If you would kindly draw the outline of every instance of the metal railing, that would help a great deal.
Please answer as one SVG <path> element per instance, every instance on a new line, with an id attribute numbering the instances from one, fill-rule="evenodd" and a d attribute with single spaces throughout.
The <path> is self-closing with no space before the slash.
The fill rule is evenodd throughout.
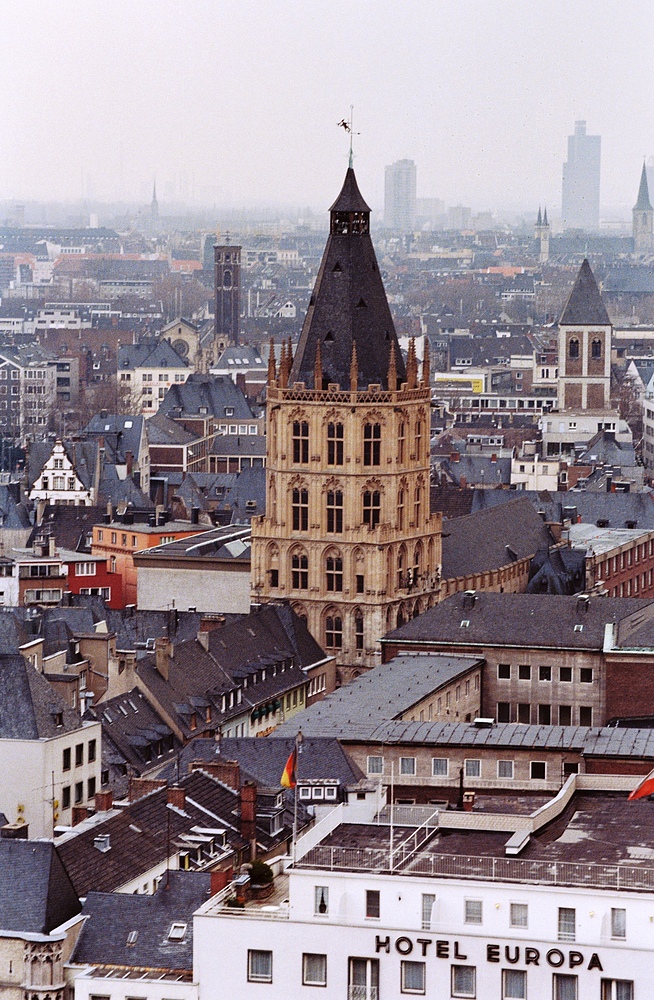
<path id="1" fill-rule="evenodd" d="M 357 848 L 318 846 L 311 849 L 297 866 L 326 869 L 419 875 L 449 878 L 477 879 L 501 882 L 516 882 L 637 891 L 654 891 L 654 869 L 628 865 L 534 860 L 500 857 L 449 855 L 430 853 L 409 853 L 404 864 L 394 850 L 391 864 L 389 848 Z"/>
<path id="2" fill-rule="evenodd" d="M 400 827 L 407 827 L 420 826 L 432 818 L 439 810 L 433 805 L 397 805 L 385 805 L 377 814 L 373 823 L 380 825 L 389 825 L 391 821 L 391 810 L 393 824 Z"/>

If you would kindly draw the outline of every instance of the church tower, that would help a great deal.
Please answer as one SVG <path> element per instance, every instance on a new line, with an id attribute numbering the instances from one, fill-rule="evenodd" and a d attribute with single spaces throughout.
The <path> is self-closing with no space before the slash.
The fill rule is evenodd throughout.
<path id="1" fill-rule="evenodd" d="M 156 180 L 153 184 L 153 194 L 150 209 L 150 217 L 152 222 L 157 222 L 159 218 L 159 210 L 157 197 L 156 190 Z"/>
<path id="2" fill-rule="evenodd" d="M 214 341 L 219 352 L 228 346 L 236 346 L 238 342 L 240 324 L 241 246 L 229 244 L 228 240 L 223 244 L 214 244 L 215 306 L 215 327 Z"/>
<path id="3" fill-rule="evenodd" d="M 428 350 L 420 374 L 412 341 L 405 368 L 370 235 L 370 214 L 350 166 L 340 193 L 330 210 L 330 232 L 294 359 L 289 344 L 284 344 L 278 369 L 271 349 L 267 393 L 267 514 L 252 521 L 252 600 L 258 602 L 286 599 L 305 620 L 319 644 L 336 658 L 342 683 L 380 662 L 379 637 L 438 601 L 441 564 L 441 514 L 430 514 L 429 495 L 430 451 L 430 399 Z"/>
<path id="4" fill-rule="evenodd" d="M 549 258 L 549 244 L 550 230 L 546 207 L 542 216 L 540 207 L 539 207 L 537 219 L 534 229 L 534 238 L 539 243 L 539 263 L 546 263 Z"/>
<path id="5" fill-rule="evenodd" d="M 654 212 L 649 197 L 647 176 L 645 162 L 643 165 L 637 201 L 632 211 L 634 248 L 634 253 L 642 253 L 654 250 Z"/>
<path id="6" fill-rule="evenodd" d="M 602 411 L 610 408 L 611 345 L 612 325 L 588 261 L 584 259 L 559 322 L 559 410 L 589 410 Z"/>

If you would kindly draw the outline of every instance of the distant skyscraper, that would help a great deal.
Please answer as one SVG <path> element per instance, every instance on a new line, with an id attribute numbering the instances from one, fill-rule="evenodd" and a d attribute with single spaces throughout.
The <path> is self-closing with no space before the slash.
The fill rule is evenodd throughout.
<path id="1" fill-rule="evenodd" d="M 403 159 L 385 167 L 385 193 L 384 216 L 385 228 L 405 232 L 412 230 L 414 226 L 416 214 L 416 166 L 413 160 Z"/>
<path id="2" fill-rule="evenodd" d="M 637 201 L 632 211 L 633 225 L 634 253 L 650 251 L 654 248 L 654 211 L 650 202 L 646 167 L 644 162 L 643 165 Z"/>
<path id="3" fill-rule="evenodd" d="M 564 229 L 581 229 L 590 231 L 599 229 L 601 139 L 600 135 L 586 135 L 586 121 L 576 121 L 574 135 L 568 137 L 568 157 L 563 166 L 562 199 L 562 212 Z"/>

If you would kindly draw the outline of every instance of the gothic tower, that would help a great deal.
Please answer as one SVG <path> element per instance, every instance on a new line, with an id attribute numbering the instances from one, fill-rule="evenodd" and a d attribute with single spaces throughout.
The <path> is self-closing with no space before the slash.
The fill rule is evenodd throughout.
<path id="1" fill-rule="evenodd" d="M 544 210 L 544 215 L 541 215 L 541 210 L 539 206 L 537 220 L 534 229 L 534 238 L 539 243 L 539 263 L 546 263 L 549 258 L 549 245 L 550 229 L 547 214 L 547 209 Z"/>
<path id="2" fill-rule="evenodd" d="M 645 162 L 643 165 L 637 201 L 632 211 L 634 248 L 635 254 L 654 250 L 654 212 L 649 197 L 647 176 Z"/>
<path id="3" fill-rule="evenodd" d="M 228 346 L 234 346 L 238 344 L 240 317 L 241 247 L 227 243 L 214 245 L 215 301 L 215 329 L 214 340 L 219 351 Z"/>
<path id="4" fill-rule="evenodd" d="M 159 218 L 159 210 L 157 197 L 156 190 L 156 180 L 153 184 L 153 194 L 150 209 L 150 216 L 152 222 L 157 222 Z"/>
<path id="5" fill-rule="evenodd" d="M 441 563 L 441 515 L 429 513 L 429 442 L 430 420 L 429 357 L 426 353 L 420 379 L 413 341 L 405 368 L 370 236 L 370 214 L 350 166 L 341 192 L 330 210 L 330 232 L 294 360 L 290 344 L 284 344 L 278 370 L 271 350 L 268 377 L 267 498 L 266 515 L 252 520 L 252 601 L 289 600 L 323 648 L 335 655 L 343 683 L 380 661 L 379 637 L 438 601 Z"/>
<path id="6" fill-rule="evenodd" d="M 610 408 L 611 343 L 612 325 L 588 261 L 584 260 L 559 322 L 559 410 L 589 410 L 602 411 Z"/>

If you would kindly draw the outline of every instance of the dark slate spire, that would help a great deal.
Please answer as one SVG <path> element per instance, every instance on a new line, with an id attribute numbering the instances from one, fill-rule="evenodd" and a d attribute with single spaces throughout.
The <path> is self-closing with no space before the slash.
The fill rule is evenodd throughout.
<path id="1" fill-rule="evenodd" d="M 645 163 L 643 164 L 637 202 L 633 210 L 640 211 L 652 211 L 652 206 L 649 197 L 647 175 Z"/>
<path id="2" fill-rule="evenodd" d="M 399 383 L 406 382 L 406 373 L 393 322 L 370 235 L 370 210 L 359 190 L 354 172 L 350 166 L 340 193 L 330 210 L 330 233 L 303 326 L 289 382 L 304 382 L 308 387 L 313 385 L 317 349 L 319 344 L 323 386 L 337 382 L 343 391 L 349 390 L 353 346 L 356 350 L 359 389 L 366 389 L 371 384 L 380 384 L 386 389 L 392 345 L 394 349 Z"/>
<path id="3" fill-rule="evenodd" d="M 547 227 L 549 226 L 547 214 L 547 209 L 545 206 L 542 224 Z"/>
<path id="4" fill-rule="evenodd" d="M 586 258 L 582 264 L 564 310 L 559 321 L 559 325 L 610 325 L 610 320 L 588 261 Z"/>
<path id="5" fill-rule="evenodd" d="M 541 226 L 542 224 L 542 219 L 541 210 L 540 206 L 539 206 L 537 218 L 536 222 L 536 226 Z"/>

